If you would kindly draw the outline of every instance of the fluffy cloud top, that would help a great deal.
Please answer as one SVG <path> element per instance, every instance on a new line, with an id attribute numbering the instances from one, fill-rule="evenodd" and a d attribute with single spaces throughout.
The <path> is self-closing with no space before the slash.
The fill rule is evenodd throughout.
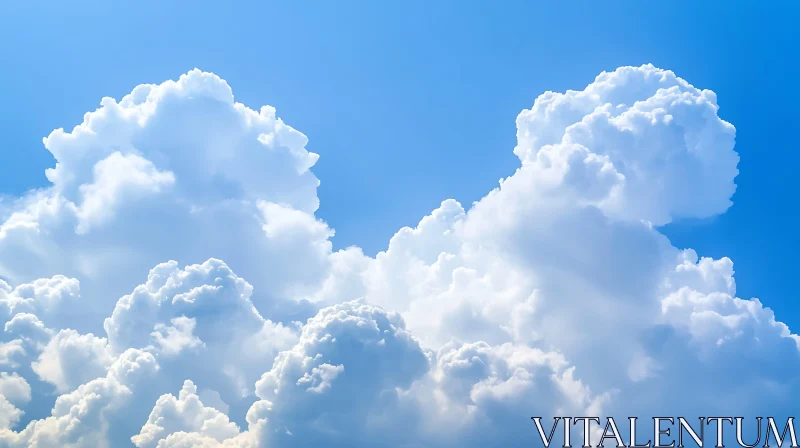
<path id="1" fill-rule="evenodd" d="M 69 133 L 59 128 L 43 141 L 58 163 L 46 173 L 52 185 L 16 199 L 3 214 L 0 230 L 0 447 L 181 447 L 408 446 L 451 447 L 523 445 L 537 438 L 530 415 L 745 414 L 767 410 L 776 415 L 791 408 L 800 340 L 758 300 L 737 298 L 731 259 L 712 260 L 672 246 L 656 227 L 677 218 L 715 216 L 730 207 L 738 163 L 732 125 L 719 118 L 715 93 L 696 88 L 670 72 L 647 65 L 604 72 L 583 90 L 543 94 L 517 118 L 519 168 L 468 210 L 448 199 L 412 228 L 401 228 L 374 259 L 357 248 L 332 251 L 332 230 L 316 216 L 318 181 L 311 171 L 318 156 L 305 150 L 306 137 L 280 120 L 271 106 L 256 111 L 234 101 L 230 87 L 216 75 L 195 70 L 159 85 L 140 85 L 120 101 L 108 98 Z M 741 371 L 743 361 L 765 368 Z"/>

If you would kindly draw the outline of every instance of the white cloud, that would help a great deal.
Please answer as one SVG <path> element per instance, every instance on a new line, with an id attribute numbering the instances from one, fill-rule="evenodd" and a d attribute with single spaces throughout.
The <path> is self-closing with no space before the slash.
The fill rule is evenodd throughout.
<path id="1" fill-rule="evenodd" d="M 0 395 L 4 396 L 9 401 L 16 404 L 23 405 L 30 401 L 31 397 L 31 393 L 30 386 L 25 379 L 15 373 L 11 374 L 4 372 L 0 374 Z"/>
<path id="2" fill-rule="evenodd" d="M 200 339 L 192 334 L 196 325 L 195 319 L 181 316 L 170 320 L 172 325 L 168 326 L 162 323 L 157 323 L 154 327 L 155 331 L 151 335 L 160 348 L 160 351 L 167 356 L 176 355 L 185 349 L 189 350 L 203 346 L 204 344 Z"/>
<path id="3" fill-rule="evenodd" d="M 19 420 L 23 412 L 15 406 L 23 406 L 31 400 L 31 388 L 27 381 L 16 373 L 10 374 L 3 372 L 0 375 L 0 428 L 9 428 Z"/>
<path id="4" fill-rule="evenodd" d="M 248 415 L 248 420 L 268 418 L 271 443 L 287 443 L 289 439 L 300 439 L 292 443 L 320 441 L 318 432 L 326 433 L 334 439 L 358 437 L 354 433 L 369 419 L 384 412 L 379 403 L 392 404 L 397 388 L 406 389 L 429 369 L 429 360 L 418 343 L 405 329 L 400 316 L 359 301 L 345 303 L 324 309 L 304 326 L 299 342 L 291 349 L 280 353 L 270 371 L 266 372 L 256 384 L 256 394 L 269 405 L 271 412 L 261 416 L 253 407 Z"/>
<path id="5" fill-rule="evenodd" d="M 163 189 L 174 184 L 175 179 L 172 173 L 158 171 L 151 162 L 135 154 L 123 155 L 119 152 L 114 152 L 104 159 L 100 160 L 94 167 L 94 178 L 92 183 L 84 184 L 79 187 L 82 198 L 77 214 L 79 221 L 76 232 L 85 233 L 94 225 L 100 225 L 110 220 L 122 201 L 132 201 L 137 199 L 141 196 L 157 194 Z"/>
<path id="6" fill-rule="evenodd" d="M 197 387 L 188 379 L 184 384 L 177 399 L 172 395 L 165 395 L 159 398 L 146 423 L 139 434 L 131 439 L 137 447 L 155 447 L 165 436 L 180 432 L 194 433 L 206 438 L 220 441 L 237 436 L 239 432 L 239 428 L 229 420 L 227 416 L 215 409 L 204 406 L 197 395 Z"/>
<path id="7" fill-rule="evenodd" d="M 584 90 L 561 93 L 549 92 L 540 96 L 530 110 L 523 111 L 517 118 L 518 145 L 514 150 L 524 166 L 542 164 L 542 154 L 552 150 L 549 145 L 559 147 L 554 152 L 563 154 L 567 152 L 565 146 L 577 145 L 613 165 L 613 169 L 620 175 L 620 188 L 599 205 L 605 212 L 622 219 L 644 219 L 659 225 L 668 222 L 674 217 L 707 217 L 723 212 L 729 207 L 739 158 L 733 150 L 735 127 L 717 117 L 716 95 L 712 91 L 698 89 L 671 73 L 646 65 L 641 67 L 624 67 L 602 74 Z M 587 179 L 597 176 L 576 176 L 575 180 L 584 185 Z M 570 171 L 582 166 L 570 163 Z"/>
<path id="8" fill-rule="evenodd" d="M 0 318 L 4 324 L 0 347 L 1 389 L 0 442 L 10 446 L 116 446 L 133 442 L 139 447 L 398 446 L 460 447 L 528 443 L 534 435 L 530 415 L 664 413 L 785 411 L 797 390 L 790 374 L 797 365 L 800 340 L 758 300 L 737 298 L 731 260 L 699 258 L 692 250 L 678 250 L 654 227 L 680 217 L 706 217 L 724 212 L 730 205 L 737 168 L 733 126 L 719 118 L 714 92 L 697 89 L 670 72 L 647 65 L 604 73 L 583 90 L 544 94 L 517 118 L 519 169 L 469 209 L 447 199 L 414 227 L 401 229 L 374 259 L 356 248 L 332 252 L 332 229 L 316 217 L 318 181 L 310 171 L 318 156 L 305 150 L 306 137 L 282 122 L 268 106 L 257 112 L 234 102 L 230 87 L 215 75 L 194 70 L 174 82 L 139 86 L 120 101 L 107 98 L 72 131 L 55 130 L 44 142 L 58 162 L 47 174 L 53 186 L 17 199 L 0 227 L 0 277 Z M 47 418 L 27 417 L 29 410 L 37 412 L 53 387 L 60 394 Z M 729 371 L 744 362 L 764 366 L 759 369 Z"/>
<path id="9" fill-rule="evenodd" d="M 58 392 L 63 393 L 70 392 L 82 384 L 96 378 L 103 376 L 114 360 L 108 350 L 106 338 L 97 338 L 91 334 L 82 335 L 73 330 L 62 330 L 51 339 L 44 348 L 36 361 L 32 363 L 33 370 L 41 380 L 53 384 Z"/>
<path id="10" fill-rule="evenodd" d="M 280 350 L 292 346 L 297 338 L 295 329 L 263 318 L 250 300 L 254 287 L 236 275 L 223 261 L 211 259 L 202 264 L 179 269 L 176 262 L 162 263 L 151 270 L 147 282 L 135 288 L 133 293 L 123 296 L 117 303 L 112 314 L 104 323 L 112 353 L 120 353 L 131 348 L 146 349 L 157 355 L 163 368 L 170 374 L 191 371 L 193 380 L 218 392 L 224 402 L 233 402 L 253 393 L 254 384 L 261 374 L 270 367 L 275 356 Z M 179 386 L 174 379 L 169 384 Z"/>
<path id="11" fill-rule="evenodd" d="M 69 132 L 57 128 L 43 141 L 56 160 L 56 167 L 47 171 L 52 187 L 28 194 L 14 202 L 0 226 L 0 276 L 17 285 L 57 274 L 82 280 L 82 319 L 69 324 L 74 330 L 97 333 L 111 303 L 138 284 L 141 273 L 166 260 L 176 260 L 184 265 L 221 257 L 259 287 L 259 296 L 252 298 L 266 309 L 280 306 L 275 302 L 299 291 L 314 291 L 324 271 L 331 248 L 328 238 L 332 231 L 312 215 L 318 206 L 316 191 L 319 182 L 310 170 L 319 156 L 305 150 L 306 137 L 281 121 L 270 106 L 255 111 L 235 102 L 228 84 L 215 75 L 194 70 L 176 80 L 157 85 L 141 85 L 119 101 L 104 97 L 100 108 L 85 115 L 84 121 Z M 313 314 L 301 306 L 286 307 L 293 302 L 283 300 L 282 315 Z"/>
<path id="12" fill-rule="evenodd" d="M 53 325 L 60 323 L 68 323 L 73 317 L 74 310 L 78 305 L 77 299 L 81 293 L 79 283 L 76 279 L 66 277 L 62 275 L 56 275 L 50 278 L 41 278 L 29 283 L 21 284 L 13 289 L 5 283 L 0 283 L 0 322 L 5 323 L 14 316 L 21 313 L 28 313 L 33 314 Z"/>
<path id="13" fill-rule="evenodd" d="M 21 416 L 22 416 L 23 412 L 17 408 L 7 400 L 5 396 L 0 396 L 0 430 L 8 428 L 17 423 Z"/>
<path id="14" fill-rule="evenodd" d="M 0 438 L 7 447 L 37 447 L 100 446 L 107 445 L 106 440 L 116 438 L 114 431 L 119 431 L 120 427 L 114 427 L 108 422 L 124 420 L 125 408 L 134 395 L 134 390 L 143 377 L 151 376 L 159 369 L 152 355 L 135 350 L 131 350 L 123 354 L 110 368 L 107 375 L 94 379 L 71 392 L 58 397 L 49 417 L 32 422 L 19 432 L 14 432 L 7 429 L 0 429 Z"/>

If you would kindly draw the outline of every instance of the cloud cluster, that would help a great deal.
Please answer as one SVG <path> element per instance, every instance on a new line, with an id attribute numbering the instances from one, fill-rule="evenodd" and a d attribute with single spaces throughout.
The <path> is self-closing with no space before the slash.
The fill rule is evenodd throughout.
<path id="1" fill-rule="evenodd" d="M 412 228 L 401 228 L 375 258 L 354 247 L 333 252 L 332 230 L 316 216 L 318 179 L 310 172 L 318 156 L 305 150 L 306 137 L 281 121 L 270 106 L 256 111 L 234 101 L 230 87 L 216 75 L 195 70 L 159 85 L 141 85 L 119 101 L 107 97 L 70 132 L 56 130 L 43 141 L 58 163 L 46 173 L 52 185 L 16 199 L 1 215 L 0 248 L 0 447 L 173 447 L 414 446 L 453 447 L 524 444 L 537 437 L 529 416 L 662 414 L 783 412 L 798 389 L 791 373 L 799 361 L 800 340 L 758 300 L 737 298 L 731 259 L 712 260 L 673 246 L 657 227 L 678 218 L 715 216 L 730 207 L 738 164 L 733 126 L 719 118 L 715 93 L 692 86 L 669 71 L 646 65 L 603 73 L 583 90 L 543 94 L 517 118 L 519 168 L 469 209 L 448 199 Z M 744 362 L 763 367 L 741 371 Z"/>
<path id="2" fill-rule="evenodd" d="M 133 289 L 150 268 L 171 259 L 186 265 L 214 258 L 221 258 L 256 285 L 259 294 L 251 299 L 266 310 L 275 300 L 314 290 L 316 280 L 326 268 L 332 230 L 312 215 L 318 206 L 316 191 L 319 182 L 310 170 L 319 156 L 305 150 L 306 137 L 276 117 L 274 108 L 264 107 L 256 111 L 234 102 L 230 87 L 215 75 L 194 70 L 176 80 L 157 85 L 140 85 L 120 101 L 104 97 L 98 110 L 85 114 L 84 121 L 69 132 L 57 128 L 43 142 L 57 162 L 46 174 L 53 186 L 18 199 L 0 226 L 0 277 L 16 285 L 59 274 L 82 281 L 82 300 L 93 317 L 69 324 L 80 331 L 98 332 L 113 300 Z M 280 311 L 289 316 L 310 312 L 300 306 Z"/>

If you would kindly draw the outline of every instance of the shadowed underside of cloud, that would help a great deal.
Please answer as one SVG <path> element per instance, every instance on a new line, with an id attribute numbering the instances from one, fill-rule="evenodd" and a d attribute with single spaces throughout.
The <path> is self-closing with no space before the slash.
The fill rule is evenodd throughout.
<path id="1" fill-rule="evenodd" d="M 758 300 L 736 298 L 732 261 L 701 258 L 693 251 L 675 249 L 657 227 L 677 218 L 714 216 L 730 207 L 738 164 L 733 126 L 719 118 L 715 93 L 692 86 L 671 72 L 646 65 L 603 73 L 583 90 L 543 94 L 517 118 L 518 169 L 468 210 L 448 199 L 412 228 L 401 228 L 374 259 L 358 248 L 332 251 L 332 230 L 316 216 L 318 181 L 311 171 L 318 156 L 305 150 L 306 137 L 280 120 L 271 106 L 255 111 L 235 102 L 229 85 L 216 75 L 195 70 L 159 85 L 140 85 L 119 101 L 107 97 L 70 132 L 57 129 L 43 141 L 58 163 L 46 173 L 52 186 L 21 196 L 0 211 L 0 312 L 0 447 L 184 447 L 405 446 L 460 447 L 529 443 L 535 436 L 529 415 L 749 414 L 766 410 L 779 415 L 799 389 L 794 374 L 800 340 Z"/>

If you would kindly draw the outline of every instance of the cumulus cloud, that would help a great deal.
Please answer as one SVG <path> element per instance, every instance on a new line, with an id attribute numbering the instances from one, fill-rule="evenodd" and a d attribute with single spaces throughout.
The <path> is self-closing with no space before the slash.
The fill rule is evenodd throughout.
<path id="1" fill-rule="evenodd" d="M 140 85 L 119 101 L 105 97 L 98 109 L 85 115 L 83 122 L 68 132 L 57 128 L 43 142 L 57 162 L 46 174 L 52 187 L 18 198 L 0 226 L 0 277 L 17 285 L 57 274 L 82 280 L 82 316 L 92 316 L 70 324 L 76 331 L 97 333 L 108 312 L 107 303 L 128 292 L 140 282 L 141 273 L 170 259 L 186 265 L 220 257 L 260 287 L 256 300 L 266 307 L 299 292 L 313 290 L 326 266 L 332 230 L 312 215 L 318 206 L 316 191 L 319 182 L 310 170 L 319 156 L 305 150 L 306 137 L 280 120 L 271 106 L 256 111 L 234 101 L 230 86 L 216 75 L 193 70 L 176 80 L 157 85 Z M 285 307 L 280 312 L 289 316 L 309 317 L 314 312 L 302 306 Z"/>
<path id="2" fill-rule="evenodd" d="M 107 440 L 118 438 L 113 432 L 126 429 L 124 424 L 114 425 L 109 423 L 123 420 L 125 409 L 143 378 L 153 375 L 159 368 L 152 355 L 140 351 L 132 350 L 123 354 L 111 367 L 106 375 L 96 378 L 57 398 L 49 417 L 29 423 L 21 432 L 15 432 L 8 429 L 0 429 L 0 439 L 8 447 L 104 446 L 108 444 Z"/>
<path id="3" fill-rule="evenodd" d="M 131 439 L 137 447 L 153 447 L 168 435 L 182 432 L 191 433 L 199 437 L 219 442 L 239 435 L 239 429 L 236 424 L 230 422 L 227 416 L 213 408 L 205 407 L 197 395 L 197 387 L 188 379 L 181 390 L 178 399 L 172 395 L 165 395 L 159 398 L 146 423 L 139 434 Z"/>
<path id="4" fill-rule="evenodd" d="M 163 189 L 173 184 L 175 179 L 172 173 L 158 171 L 151 162 L 135 154 L 123 155 L 119 152 L 114 152 L 94 165 L 93 183 L 82 184 L 79 188 L 81 195 L 81 204 L 76 213 L 79 221 L 75 231 L 80 234 L 85 233 L 94 225 L 101 225 L 112 218 L 121 201 L 134 201 L 141 196 L 158 194 Z"/>
<path id="5" fill-rule="evenodd" d="M 23 413 L 17 406 L 23 406 L 29 402 L 31 398 L 31 388 L 27 381 L 22 377 L 16 373 L 9 374 L 3 371 L 0 375 L 0 428 L 9 428 L 18 421 Z"/>
<path id="6" fill-rule="evenodd" d="M 563 182 L 568 187 L 589 187 L 587 181 L 602 177 L 579 170 L 615 171 L 618 188 L 600 204 L 605 212 L 622 219 L 644 219 L 659 225 L 668 222 L 674 217 L 707 217 L 723 212 L 731 205 L 730 199 L 735 189 L 734 178 L 737 174 L 738 155 L 733 151 L 735 128 L 718 117 L 716 96 L 711 90 L 699 90 L 670 71 L 644 67 L 621 67 L 613 72 L 600 74 L 585 90 L 562 93 L 548 92 L 538 97 L 531 109 L 523 111 L 517 118 L 518 143 L 514 151 L 524 166 L 552 163 L 553 155 L 564 157 L 574 153 L 587 155 L 575 155 Z"/>
<path id="7" fill-rule="evenodd" d="M 30 386 L 25 379 L 15 373 L 9 374 L 4 372 L 0 374 L 0 394 L 10 402 L 22 405 L 26 404 L 31 398 L 31 393 Z"/>
<path id="8" fill-rule="evenodd" d="M 62 330 L 49 341 L 40 354 L 38 360 L 32 363 L 32 368 L 42 380 L 54 385 L 57 391 L 63 393 L 71 391 L 82 384 L 104 374 L 113 361 L 112 357 L 108 350 L 106 339 L 96 337 L 91 334 L 82 335 L 73 330 Z"/>
<path id="9" fill-rule="evenodd" d="M 734 127 L 720 118 L 715 93 L 695 87 L 668 71 L 645 65 L 603 73 L 583 90 L 543 94 L 516 119 L 519 168 L 468 210 L 449 198 L 412 228 L 401 228 L 374 259 L 355 247 L 333 252 L 331 228 L 316 216 L 318 181 L 311 170 L 318 157 L 305 149 L 306 137 L 278 119 L 274 108 L 251 109 L 235 101 L 229 85 L 215 75 L 195 70 L 161 85 L 141 85 L 119 101 L 107 97 L 70 132 L 57 129 L 43 141 L 58 163 L 46 173 L 51 186 L 16 199 L 0 224 L 0 338 L 0 446 L 104 446 L 173 447 L 412 446 L 457 447 L 524 444 L 536 437 L 530 415 L 607 415 L 780 412 L 790 409 L 800 341 L 760 300 L 737 298 L 731 259 L 712 260 L 673 246 L 657 227 L 678 218 L 715 216 L 730 207 L 738 165 Z M 760 365 L 765 369 L 728 372 L 743 362 Z"/>

